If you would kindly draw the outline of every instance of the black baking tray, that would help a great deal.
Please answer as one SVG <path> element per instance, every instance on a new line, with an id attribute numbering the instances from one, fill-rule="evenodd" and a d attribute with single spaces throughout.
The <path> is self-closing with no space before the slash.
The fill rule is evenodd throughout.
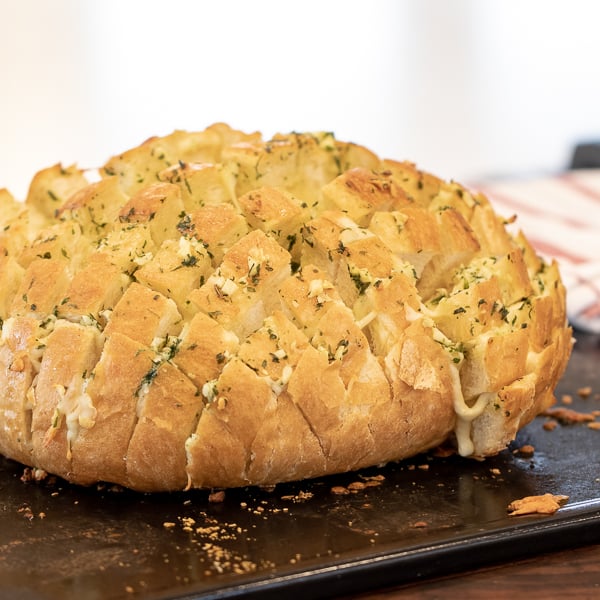
<path id="1" fill-rule="evenodd" d="M 550 432 L 543 427 L 548 417 L 538 417 L 520 433 L 514 445 L 497 456 L 482 462 L 452 456 L 444 458 L 423 455 L 407 461 L 354 473 L 263 489 L 251 488 L 228 490 L 219 503 L 205 491 L 154 495 L 134 493 L 105 485 L 82 488 L 51 478 L 38 482 L 22 482 L 23 466 L 0 458 L 0 597 L 18 600 L 103 600 L 140 597 L 154 599 L 232 598 L 241 596 L 303 598 L 331 597 L 463 571 L 496 561 L 519 558 L 600 540 L 600 432 L 581 425 L 560 425 Z M 580 333 L 566 374 L 555 392 L 559 401 L 565 393 L 573 397 L 572 409 L 587 412 L 600 409 L 598 378 L 600 338 Z M 552 516 L 507 516 L 507 506 L 513 499 L 546 493 L 570 496 L 567 504 Z M 536 447 L 533 456 L 522 455 L 517 450 L 527 443 Z M 582 398 L 577 390 L 589 385 L 593 393 Z"/>

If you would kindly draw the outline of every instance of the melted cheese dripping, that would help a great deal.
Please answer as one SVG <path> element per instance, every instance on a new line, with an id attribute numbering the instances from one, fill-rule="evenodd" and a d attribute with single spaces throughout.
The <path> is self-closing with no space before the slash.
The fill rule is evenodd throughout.
<path id="1" fill-rule="evenodd" d="M 486 392 L 479 395 L 476 401 L 472 406 L 468 406 L 465 401 L 462 391 L 458 369 L 453 364 L 450 371 L 451 375 L 454 409 L 457 416 L 457 420 L 455 428 L 455 433 L 458 445 L 458 451 L 461 456 L 471 456 L 474 452 L 474 445 L 471 436 L 471 424 L 474 419 L 481 415 L 485 408 L 490 403 L 490 398 L 495 396 L 495 393 Z"/>
<path id="2" fill-rule="evenodd" d="M 406 316 L 409 321 L 414 321 L 423 318 L 426 325 L 432 328 L 433 339 L 442 345 L 453 358 L 453 364 L 451 364 L 450 373 L 452 387 L 453 405 L 457 418 L 454 432 L 456 436 L 459 455 L 466 457 L 474 454 L 474 445 L 471 435 L 471 425 L 474 420 L 483 413 L 486 407 L 497 395 L 493 392 L 485 392 L 480 394 L 473 405 L 469 406 L 466 402 L 463 395 L 458 366 L 462 363 L 463 353 L 437 328 L 429 310 L 422 306 L 423 313 L 418 312 L 406 305 Z"/>
<path id="3" fill-rule="evenodd" d="M 93 404 L 92 398 L 86 392 L 89 379 L 75 377 L 67 388 L 61 385 L 56 384 L 55 389 L 59 397 L 59 399 L 50 431 L 56 431 L 60 420 L 60 415 L 65 415 L 65 423 L 67 430 L 67 458 L 71 460 L 71 445 L 77 439 L 81 427 L 88 429 L 94 426 L 97 413 L 96 409 Z"/>

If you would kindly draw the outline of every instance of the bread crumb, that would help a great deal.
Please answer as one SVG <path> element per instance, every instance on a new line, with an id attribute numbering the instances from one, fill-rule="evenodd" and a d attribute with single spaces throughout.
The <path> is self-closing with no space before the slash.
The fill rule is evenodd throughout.
<path id="1" fill-rule="evenodd" d="M 575 410 L 563 407 L 549 408 L 541 414 L 555 419 L 563 424 L 570 424 L 594 421 L 594 416 L 590 413 L 586 413 L 575 411 Z"/>
<path id="2" fill-rule="evenodd" d="M 587 427 L 593 430 L 599 430 L 600 432 L 600 423 L 599 421 L 595 421 L 593 422 L 589 422 L 587 425 Z"/>
<path id="3" fill-rule="evenodd" d="M 281 496 L 281 500 L 291 501 L 295 503 L 303 502 L 312 498 L 314 494 L 311 492 L 307 492 L 301 491 L 295 495 L 287 495 Z"/>
<path id="4" fill-rule="evenodd" d="M 591 386 L 586 386 L 578 388 L 577 393 L 581 398 L 586 398 L 590 396 L 592 392 L 592 390 Z"/>
<path id="5" fill-rule="evenodd" d="M 348 489 L 351 491 L 359 491 L 364 490 L 366 486 L 364 482 L 358 481 L 354 481 L 356 482 L 353 482 L 348 485 Z"/>
<path id="6" fill-rule="evenodd" d="M 528 444 L 524 444 L 524 445 L 519 448 L 518 448 L 517 452 L 522 456 L 524 456 L 529 457 L 534 455 L 535 451 L 535 447 L 532 445 Z"/>
<path id="7" fill-rule="evenodd" d="M 424 528 L 428 527 L 428 523 L 426 521 L 422 520 L 421 521 L 417 521 L 411 525 L 411 528 Z"/>
<path id="8" fill-rule="evenodd" d="M 21 476 L 21 481 L 25 483 L 26 482 L 34 481 L 39 482 L 44 481 L 48 477 L 48 473 L 42 469 L 29 467 L 25 467 Z"/>
<path id="9" fill-rule="evenodd" d="M 369 479 L 365 481 L 365 486 L 366 488 L 371 487 L 377 487 L 381 485 L 383 483 L 379 480 L 373 480 Z"/>
<path id="10" fill-rule="evenodd" d="M 363 477 L 363 481 L 356 481 L 352 482 L 346 486 L 337 485 L 332 487 L 329 491 L 333 494 L 340 495 L 347 495 L 351 493 L 357 493 L 372 487 L 379 487 L 385 479 L 384 475 L 379 474 L 374 476 L 367 476 Z"/>
<path id="11" fill-rule="evenodd" d="M 27 505 L 24 505 L 17 509 L 17 513 L 21 514 L 24 518 L 32 522 L 35 517 L 35 516 L 31 508 Z"/>
<path id="12" fill-rule="evenodd" d="M 220 503 L 224 502 L 225 498 L 225 491 L 221 490 L 213 492 L 211 492 L 208 497 L 208 501 L 211 503 Z"/>
<path id="13" fill-rule="evenodd" d="M 543 424 L 543 429 L 547 431 L 553 431 L 557 426 L 557 422 L 555 421 L 548 421 Z"/>
<path id="14" fill-rule="evenodd" d="M 573 403 L 573 399 L 572 395 L 568 394 L 564 394 L 561 399 L 562 403 L 566 405 L 570 405 Z"/>
<path id="15" fill-rule="evenodd" d="M 533 514 L 543 514 L 548 515 L 553 514 L 568 501 L 569 497 L 564 495 L 555 495 L 548 493 L 543 495 L 529 496 L 515 500 L 508 505 L 509 516 L 513 516 Z"/>
<path id="16" fill-rule="evenodd" d="M 446 458 L 454 455 L 457 453 L 456 448 L 452 447 L 448 445 L 449 446 L 439 446 L 435 448 L 432 452 L 433 456 L 437 458 Z"/>

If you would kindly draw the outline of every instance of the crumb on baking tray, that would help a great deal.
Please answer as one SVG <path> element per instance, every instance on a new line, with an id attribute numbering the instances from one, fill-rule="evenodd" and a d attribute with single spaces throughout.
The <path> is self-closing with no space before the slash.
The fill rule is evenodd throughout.
<path id="1" fill-rule="evenodd" d="M 509 516 L 513 516 L 537 514 L 549 515 L 553 514 L 568 501 L 569 497 L 564 495 L 555 495 L 548 493 L 542 495 L 530 496 L 515 500 L 509 504 L 507 508 Z"/>
<path id="2" fill-rule="evenodd" d="M 48 474 L 45 470 L 36 468 L 29 467 L 25 467 L 21 476 L 21 481 L 24 482 L 36 481 L 38 482 L 46 480 L 48 478 Z"/>
<path id="3" fill-rule="evenodd" d="M 559 423 L 563 425 L 586 424 L 588 428 L 595 430 L 600 430 L 600 421 L 596 421 L 600 415 L 600 410 L 580 411 L 570 408 L 574 400 L 573 394 L 563 394 L 561 397 L 561 405 L 551 407 L 539 414 L 548 418 L 543 424 L 543 429 L 549 431 L 554 430 Z M 592 394 L 593 391 L 591 386 L 583 386 L 576 389 L 576 393 L 579 398 L 586 399 L 592 397 L 595 399 L 600 399 L 600 394 Z"/>
<path id="4" fill-rule="evenodd" d="M 268 560 L 257 564 L 246 556 L 227 547 L 228 542 L 243 539 L 248 533 L 247 529 L 234 522 L 225 522 L 210 516 L 207 512 L 201 511 L 195 517 L 185 516 L 178 516 L 175 521 L 166 521 L 162 524 L 165 529 L 173 530 L 177 529 L 188 535 L 190 542 L 196 545 L 201 551 L 198 556 L 198 561 L 204 565 L 204 576 L 210 576 L 215 574 L 232 573 L 241 574 L 254 572 L 260 567 L 269 568 L 273 566 Z"/>
<path id="5" fill-rule="evenodd" d="M 209 503 L 220 503 L 224 502 L 225 498 L 225 491 L 223 490 L 216 490 L 218 491 L 213 491 L 209 493 L 208 498 Z"/>
<path id="6" fill-rule="evenodd" d="M 563 424 L 571 424 L 594 421 L 595 417 L 594 414 L 590 413 L 581 412 L 565 407 L 556 407 L 548 409 L 541 414 L 544 416 L 552 418 Z"/>
<path id="7" fill-rule="evenodd" d="M 535 452 L 535 448 L 533 445 L 529 444 L 525 444 L 514 450 L 514 454 L 517 454 L 523 457 L 531 457 L 533 456 Z"/>
<path id="8" fill-rule="evenodd" d="M 577 393 L 581 398 L 586 398 L 590 396 L 591 396 L 592 390 L 591 386 L 586 386 L 578 388 Z"/>
<path id="9" fill-rule="evenodd" d="M 330 492 L 335 495 L 346 495 L 363 491 L 369 488 L 380 486 L 385 479 L 383 475 L 379 474 L 374 476 L 365 476 L 362 481 L 358 480 L 350 483 L 346 486 L 340 485 L 331 486 Z"/>
<path id="10" fill-rule="evenodd" d="M 301 491 L 294 495 L 285 495 L 281 496 L 281 500 L 290 501 L 296 503 L 304 502 L 311 499 L 315 495 L 311 492 Z"/>
<path id="11" fill-rule="evenodd" d="M 420 520 L 411 524 L 410 527 L 414 529 L 418 529 L 427 528 L 428 526 L 428 522 L 424 520 Z"/>

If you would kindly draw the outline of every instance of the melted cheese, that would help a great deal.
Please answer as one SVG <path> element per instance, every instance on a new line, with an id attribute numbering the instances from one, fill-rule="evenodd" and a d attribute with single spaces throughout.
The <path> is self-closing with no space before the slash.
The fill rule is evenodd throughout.
<path id="1" fill-rule="evenodd" d="M 361 329 L 365 327 L 369 324 L 378 316 L 376 311 L 370 311 L 370 312 L 361 318 L 356 321 L 357 326 Z"/>
<path id="2" fill-rule="evenodd" d="M 474 419 L 481 415 L 485 408 L 489 403 L 491 398 L 495 397 L 494 393 L 486 392 L 479 395 L 476 401 L 472 406 L 468 406 L 464 399 L 461 387 L 459 371 L 453 364 L 450 373 L 451 373 L 453 400 L 454 407 L 457 417 L 455 429 L 455 433 L 458 445 L 458 451 L 461 456 L 469 456 L 473 454 L 474 450 L 474 446 L 471 437 L 471 424 Z"/>
<path id="3" fill-rule="evenodd" d="M 75 376 L 70 384 L 67 388 L 61 385 L 56 384 L 55 389 L 59 397 L 54 422 L 51 428 L 55 430 L 60 420 L 60 415 L 65 415 L 65 423 L 67 430 L 67 457 L 71 459 L 71 445 L 77 439 L 81 427 L 88 429 L 94 426 L 97 413 L 96 409 L 90 396 L 86 391 L 89 380 Z"/>
<path id="4" fill-rule="evenodd" d="M 181 236 L 178 241 L 177 256 L 183 260 L 195 254 L 205 255 L 205 249 L 202 243 L 195 238 L 191 237 Z"/>
<path id="5" fill-rule="evenodd" d="M 267 376 L 263 378 L 269 383 L 269 384 L 274 394 L 278 396 L 283 392 L 287 385 L 293 373 L 293 369 L 291 365 L 287 364 L 283 369 L 279 380 L 274 380 Z"/>
<path id="6" fill-rule="evenodd" d="M 218 289 L 220 294 L 224 296 L 231 296 L 238 290 L 238 285 L 231 279 L 227 279 L 220 275 L 216 275 L 208 280 Z"/>
<path id="7" fill-rule="evenodd" d="M 214 401 L 218 394 L 217 379 L 212 379 L 214 380 L 210 380 L 203 384 L 201 391 L 202 395 L 209 403 Z"/>

